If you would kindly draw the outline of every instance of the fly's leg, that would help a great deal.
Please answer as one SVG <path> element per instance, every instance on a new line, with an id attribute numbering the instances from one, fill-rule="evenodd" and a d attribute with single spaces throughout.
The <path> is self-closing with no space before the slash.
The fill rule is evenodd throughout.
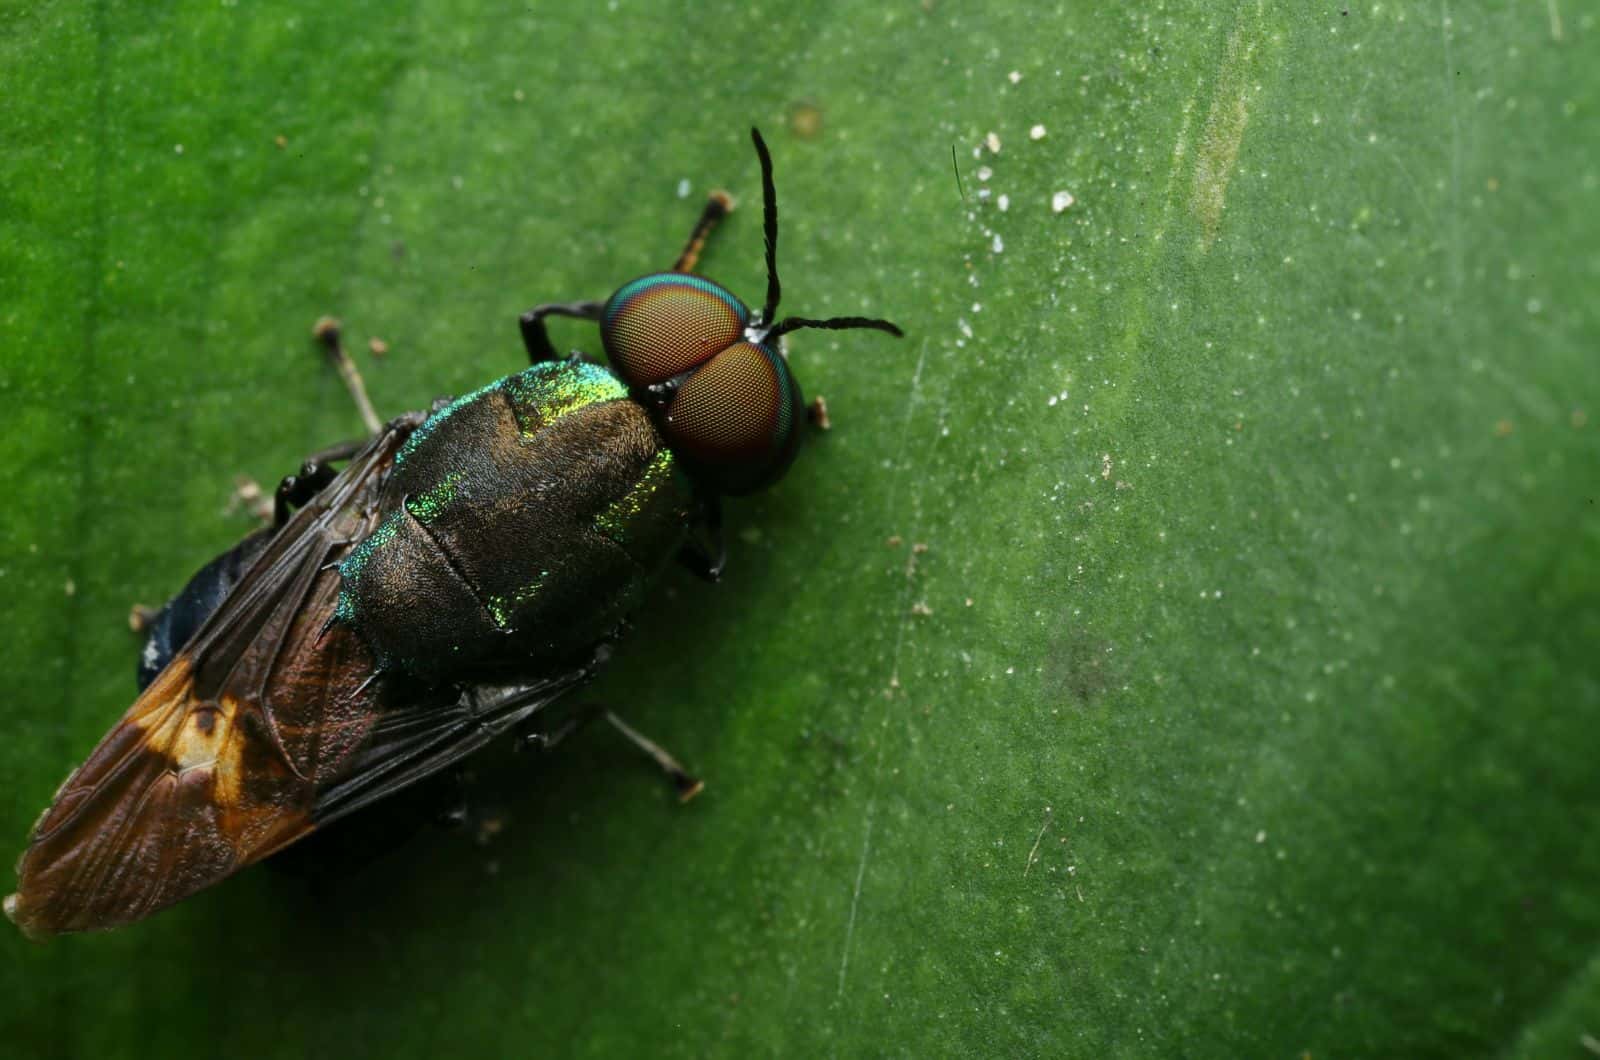
<path id="1" fill-rule="evenodd" d="M 690 536 L 680 549 L 677 558 L 680 563 L 696 576 L 713 583 L 719 580 L 726 563 L 726 548 L 722 530 L 721 501 L 714 495 L 704 495 L 698 502 L 698 511 L 691 523 Z"/>
<path id="2" fill-rule="evenodd" d="M 680 763 L 666 750 L 624 722 L 611 710 L 604 710 L 605 719 L 630 742 L 649 756 L 663 772 L 672 784 L 681 802 L 686 802 L 698 795 L 704 788 L 704 782 L 688 773 Z"/>
<path id="3" fill-rule="evenodd" d="M 347 460 L 362 449 L 367 440 L 338 443 L 308 457 L 297 473 L 284 478 L 269 503 L 256 483 L 244 477 L 237 479 L 233 505 L 244 503 L 254 512 L 271 517 L 271 525 L 257 530 L 199 570 L 179 592 L 159 609 L 134 604 L 129 616 L 130 629 L 145 637 L 138 673 L 139 688 L 145 688 L 226 598 L 264 550 L 274 531 L 288 521 L 293 507 L 301 507 L 337 476 L 329 462 Z M 351 393 L 369 430 L 377 435 L 381 429 L 358 372 L 341 346 L 338 320 L 324 316 L 313 329 Z"/>
<path id="4" fill-rule="evenodd" d="M 286 519 L 285 499 L 299 507 L 334 477 L 319 466 L 331 461 L 347 459 L 362 448 L 363 440 L 337 444 L 308 457 L 299 474 L 286 477 L 280 485 L 273 502 L 267 501 L 258 483 L 246 476 L 238 476 L 225 515 L 242 506 L 265 523 L 280 527 Z M 326 315 L 313 326 L 313 335 L 325 348 L 330 360 L 346 386 L 370 435 L 375 436 L 383 429 L 365 390 L 361 376 L 342 345 L 339 320 Z"/>
<path id="5" fill-rule="evenodd" d="M 594 321 L 598 321 L 604 308 L 604 303 L 596 301 L 543 304 L 523 313 L 519 319 L 522 338 L 532 365 L 561 359 L 550 341 L 544 320 L 548 316 L 559 316 Z"/>
<path id="6" fill-rule="evenodd" d="M 711 193 L 698 221 L 678 258 L 673 265 L 671 272 L 692 273 L 697 265 L 699 257 L 709 236 L 718 223 L 734 209 L 734 201 L 727 192 L 719 190 Z"/>
<path id="7" fill-rule="evenodd" d="M 297 880 L 313 895 L 337 894 L 346 887 L 362 887 L 363 874 L 374 864 L 400 850 L 433 827 L 456 832 L 473 827 L 483 808 L 472 804 L 463 772 L 456 768 L 429 776 L 373 805 L 325 825 L 266 860 L 271 869 Z"/>
<path id="8" fill-rule="evenodd" d="M 517 749 L 549 750 L 594 721 L 603 719 L 655 762 L 672 785 L 681 802 L 688 802 L 704 788 L 703 782 L 689 773 L 669 752 L 624 722 L 613 712 L 600 704 L 587 704 L 576 709 L 573 714 L 552 729 L 540 730 L 528 727 L 518 732 Z"/>
<path id="9" fill-rule="evenodd" d="M 146 687 L 222 603 L 266 548 L 274 533 L 288 521 L 294 508 L 301 507 L 338 476 L 328 462 L 349 459 L 366 443 L 353 441 L 334 446 L 308 458 L 296 474 L 285 477 L 276 490 L 272 504 L 272 523 L 247 535 L 238 545 L 213 560 L 193 575 L 185 586 L 158 610 L 135 603 L 128 617 L 131 630 L 145 636 L 137 677 L 140 689 Z"/>
<path id="10" fill-rule="evenodd" d="M 604 309 L 604 303 L 597 301 L 580 302 L 542 304 L 522 314 L 519 319 L 521 334 L 531 364 L 560 360 L 560 356 L 549 338 L 545 317 L 558 316 L 598 322 Z M 691 272 L 697 263 L 704 244 L 717 223 L 733 209 L 734 202 L 726 192 L 716 191 L 711 194 L 687 242 L 672 268 L 676 272 Z"/>
<path id="11" fill-rule="evenodd" d="M 340 337 L 340 323 L 335 317 L 325 316 L 317 321 L 313 328 L 313 335 L 323 344 L 331 361 L 354 400 L 369 435 L 374 437 L 381 433 L 383 425 L 376 413 L 365 390 L 363 381 L 353 362 L 343 348 Z"/>
<path id="12" fill-rule="evenodd" d="M 369 433 L 369 439 L 347 441 L 335 444 L 306 458 L 297 474 L 286 476 L 276 490 L 273 507 L 273 526 L 280 527 L 288 520 L 291 507 L 301 507 L 336 478 L 337 472 L 329 466 L 330 462 L 346 460 L 355 455 L 369 440 L 382 432 L 383 427 L 366 392 L 364 383 L 354 363 L 343 348 L 339 319 L 325 315 L 313 325 L 313 335 L 322 344 L 350 394 Z"/>
<path id="13" fill-rule="evenodd" d="M 292 513 L 290 509 L 302 507 L 337 477 L 338 472 L 330 466 L 330 462 L 346 460 L 355 455 L 366 443 L 361 441 L 349 441 L 332 446 L 308 457 L 297 474 L 286 476 L 280 483 L 274 495 L 274 529 L 284 526 Z"/>

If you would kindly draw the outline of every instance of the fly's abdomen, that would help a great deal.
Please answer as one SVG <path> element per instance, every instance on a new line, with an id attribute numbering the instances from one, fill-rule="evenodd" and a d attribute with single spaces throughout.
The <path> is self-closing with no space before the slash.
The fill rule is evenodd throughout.
<path id="1" fill-rule="evenodd" d="M 343 563 L 339 617 L 355 626 L 384 665 L 439 679 L 482 668 L 518 668 L 537 661 L 562 661 L 587 650 L 637 606 L 646 580 L 676 551 L 684 533 L 687 499 L 674 477 L 672 458 L 647 414 L 610 373 L 592 364 L 569 362 L 538 365 L 459 400 L 428 419 L 400 453 L 383 497 L 388 514 L 375 532 Z"/>

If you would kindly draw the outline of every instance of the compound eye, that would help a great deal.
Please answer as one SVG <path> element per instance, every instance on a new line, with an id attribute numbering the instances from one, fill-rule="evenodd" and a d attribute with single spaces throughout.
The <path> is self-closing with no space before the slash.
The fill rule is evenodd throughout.
<path id="1" fill-rule="evenodd" d="M 702 277 L 681 273 L 657 273 L 632 281 L 617 291 L 605 305 L 601 320 L 602 340 L 613 369 L 631 386 L 646 386 L 664 381 L 700 365 L 742 338 L 750 311 L 723 287 Z"/>
<path id="2" fill-rule="evenodd" d="M 800 435 L 802 403 L 800 390 L 785 361 L 768 347 L 741 341 L 720 352 L 685 381 L 669 403 L 662 427 L 669 442 L 694 472 L 724 493 L 740 494 L 768 485 L 782 475 L 795 455 Z"/>

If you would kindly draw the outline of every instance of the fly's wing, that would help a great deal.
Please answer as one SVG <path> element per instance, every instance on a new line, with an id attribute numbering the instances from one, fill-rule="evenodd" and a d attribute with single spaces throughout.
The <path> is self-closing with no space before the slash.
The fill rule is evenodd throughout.
<path id="1" fill-rule="evenodd" d="M 103 928 L 131 922 L 189 895 L 310 831 L 319 789 L 342 776 L 396 690 L 370 678 L 374 662 L 357 633 L 341 625 L 325 628 L 337 602 L 339 575 L 333 565 L 377 525 L 379 488 L 399 448 L 421 417 L 399 419 L 352 459 L 344 471 L 282 527 L 234 590 L 60 789 L 38 823 L 18 866 L 18 889 L 5 902 L 5 912 L 30 936 Z"/>
<path id="2" fill-rule="evenodd" d="M 592 677 L 592 667 L 576 667 L 528 684 L 474 688 L 463 691 L 453 705 L 407 705 L 383 711 L 366 741 L 351 759 L 341 778 L 318 789 L 312 819 L 319 826 L 362 808 L 447 767 L 494 741 L 571 689 Z"/>
<path id="3" fill-rule="evenodd" d="M 421 417 L 396 422 L 284 526 L 232 592 L 64 785 L 39 822 L 18 867 L 19 889 L 4 902 L 7 914 L 30 936 L 113 927 L 141 919 L 259 860 L 321 826 L 439 771 L 476 750 L 589 677 L 604 648 L 586 663 L 511 685 L 460 690 L 429 688 L 396 674 L 375 681 L 375 661 L 358 632 L 344 623 L 330 624 L 340 593 L 337 563 L 378 525 L 380 488 L 397 451 Z"/>

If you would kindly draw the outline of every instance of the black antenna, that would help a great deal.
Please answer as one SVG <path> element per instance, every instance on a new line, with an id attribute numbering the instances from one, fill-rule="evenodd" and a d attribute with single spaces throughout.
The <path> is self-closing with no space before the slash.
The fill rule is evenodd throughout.
<path id="1" fill-rule="evenodd" d="M 758 129 L 752 125 L 751 134 L 761 164 L 764 208 L 764 228 L 766 263 L 768 278 L 768 289 L 761 316 L 763 325 L 768 325 L 774 319 L 780 298 L 781 289 L 776 266 L 777 220 L 776 195 L 773 174 L 773 163 L 768 149 Z"/>
<path id="2" fill-rule="evenodd" d="M 889 321 L 862 317 L 841 317 L 822 320 L 796 317 L 790 317 L 771 327 L 781 296 L 776 264 L 777 222 L 776 196 L 771 156 L 758 128 L 752 127 L 751 135 L 761 163 L 764 205 L 764 227 L 768 289 L 761 315 L 762 325 L 770 327 L 764 340 L 772 340 L 790 331 L 802 328 L 812 328 L 833 330 L 867 328 L 884 331 L 903 338 L 901 329 Z"/>
<path id="3" fill-rule="evenodd" d="M 787 317 L 768 332 L 766 339 L 770 340 L 794 330 L 806 328 L 832 330 L 855 329 L 873 329 L 886 332 L 897 337 L 903 337 L 904 333 L 898 326 L 887 320 L 852 316 L 823 319 L 814 319 L 795 317 Z"/>

